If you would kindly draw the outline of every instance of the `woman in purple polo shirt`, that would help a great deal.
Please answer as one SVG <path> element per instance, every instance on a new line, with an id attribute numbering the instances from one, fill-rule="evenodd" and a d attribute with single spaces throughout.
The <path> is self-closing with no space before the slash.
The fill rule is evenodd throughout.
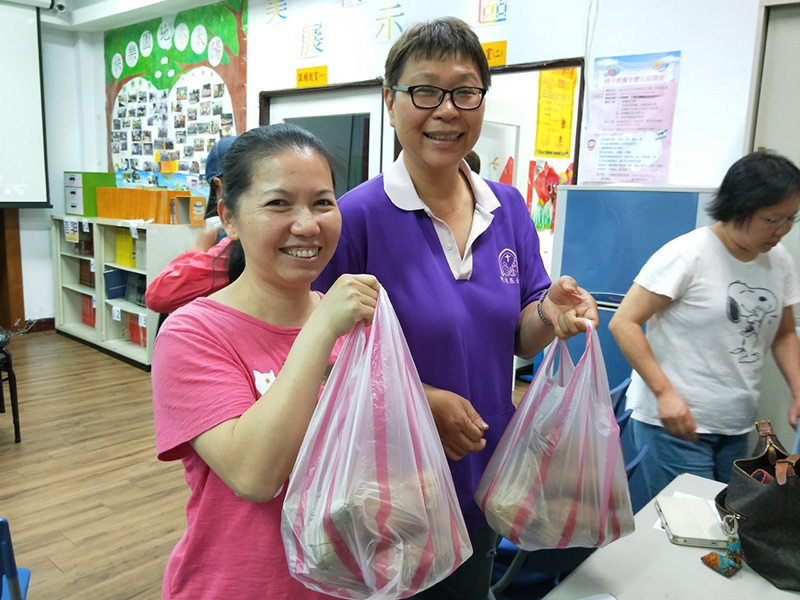
<path id="1" fill-rule="evenodd" d="M 378 277 L 392 299 L 423 383 L 451 470 L 475 554 L 450 577 L 416 597 L 429 599 L 487 600 L 496 538 L 472 497 L 482 473 L 514 410 L 511 400 L 513 355 L 534 356 L 556 336 L 567 338 L 585 329 L 581 316 L 597 322 L 596 304 L 588 293 L 567 276 L 551 285 L 540 256 L 537 234 L 520 193 L 513 187 L 483 180 L 463 160 L 479 138 L 484 110 L 483 98 L 490 84 L 489 68 L 479 40 L 466 23 L 454 18 L 444 18 L 407 28 L 391 49 L 386 62 L 384 101 L 404 152 L 385 172 L 350 191 L 339 200 L 344 225 L 335 255 L 314 286 L 325 289 L 342 273 L 370 273 Z"/>

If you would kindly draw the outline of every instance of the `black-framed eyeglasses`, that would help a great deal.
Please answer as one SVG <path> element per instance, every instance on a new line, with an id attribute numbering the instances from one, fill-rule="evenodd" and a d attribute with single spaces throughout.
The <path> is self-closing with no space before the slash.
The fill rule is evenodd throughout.
<path id="1" fill-rule="evenodd" d="M 398 91 L 409 93 L 414 106 L 421 109 L 434 109 L 441 105 L 446 95 L 450 94 L 454 107 L 463 110 L 478 110 L 488 89 L 479 87 L 463 86 L 452 89 L 447 89 L 432 85 L 416 85 L 412 86 L 394 85 L 391 89 Z"/>

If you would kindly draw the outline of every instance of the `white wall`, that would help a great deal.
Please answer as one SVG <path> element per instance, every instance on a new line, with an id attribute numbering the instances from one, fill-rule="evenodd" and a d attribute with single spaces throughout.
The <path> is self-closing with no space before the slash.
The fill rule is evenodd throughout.
<path id="1" fill-rule="evenodd" d="M 755 41 L 758 0 L 674 0 L 668 4 L 633 0 L 508 0 L 510 22 L 475 27 L 482 41 L 508 40 L 508 64 L 586 56 L 586 74 L 590 77 L 594 57 L 681 50 L 681 68 L 674 126 L 670 184 L 716 187 L 728 166 L 744 152 L 744 131 Z M 43 69 L 51 202 L 58 213 L 63 212 L 63 170 L 105 170 L 105 102 L 102 35 L 43 27 Z M 299 18 L 292 24 L 267 25 L 264 0 L 250 0 L 248 58 L 248 128 L 258 124 L 258 91 L 294 87 L 294 70 L 300 66 L 315 66 L 313 62 L 298 64 L 290 49 L 297 47 L 301 25 L 334 18 L 337 1 L 307 0 L 288 4 Z M 53 317 L 54 311 L 48 236 L 50 210 L 21 211 L 23 275 L 27 319 Z M 359 7 L 349 12 L 346 22 L 332 21 L 327 35 L 333 50 L 345 53 L 347 61 L 329 65 L 329 82 L 334 83 L 380 78 L 389 44 L 365 48 L 357 29 L 374 27 L 374 16 Z M 403 7 L 409 22 L 449 14 L 472 21 L 476 3 L 457 0 L 404 0 Z M 122 7 L 134 4 L 102 0 L 99 5 L 114 3 L 115 11 L 101 11 L 105 30 L 133 23 Z M 164 0 L 147 3 L 161 6 L 162 14 L 171 14 L 185 7 L 183 0 Z M 84 19 L 77 26 L 91 30 L 92 22 Z M 363 8 L 376 7 L 377 2 L 365 2 Z M 108 20 L 116 12 L 118 23 Z"/>
<path id="2" fill-rule="evenodd" d="M 104 98 L 103 73 L 102 34 L 83 33 L 42 27 L 42 63 L 49 188 L 52 209 L 20 209 L 20 233 L 25 315 L 28 320 L 54 317 L 53 270 L 50 239 L 50 214 L 64 215 L 64 193 L 63 174 L 65 170 L 106 171 L 104 100 L 98 103 L 97 98 Z"/>
<path id="3" fill-rule="evenodd" d="M 669 184 L 678 186 L 717 187 L 729 166 L 745 153 L 745 129 L 755 44 L 758 0 L 674 0 L 668 3 L 646 2 L 639 0 L 599 0 L 595 31 L 586 64 L 587 77 L 592 74 L 594 58 L 665 51 L 681 51 L 678 91 L 673 127 Z M 591 88 L 591 81 L 587 81 L 587 90 Z"/>

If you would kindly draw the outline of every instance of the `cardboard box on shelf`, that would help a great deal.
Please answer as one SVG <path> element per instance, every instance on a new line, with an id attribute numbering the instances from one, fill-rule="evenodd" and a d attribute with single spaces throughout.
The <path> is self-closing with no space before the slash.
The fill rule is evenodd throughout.
<path id="1" fill-rule="evenodd" d="M 186 195 L 170 198 L 170 224 L 187 224 L 191 226 L 203 226 L 205 222 L 206 199 L 202 197 L 194 197 Z"/>
<path id="2" fill-rule="evenodd" d="M 97 206 L 98 216 L 103 218 L 150 221 L 161 224 L 176 224 L 183 223 L 190 224 L 191 215 L 205 210 L 205 199 L 201 197 L 191 197 L 186 191 L 174 190 L 138 188 L 97 188 Z M 186 204 L 186 218 L 182 220 L 178 213 L 181 204 Z"/>
<path id="3" fill-rule="evenodd" d="M 152 190 L 137 188 L 97 188 L 97 196 L 98 218 L 153 221 L 157 223 L 169 223 L 163 218 L 167 216 L 168 207 L 168 199 L 167 190 Z"/>

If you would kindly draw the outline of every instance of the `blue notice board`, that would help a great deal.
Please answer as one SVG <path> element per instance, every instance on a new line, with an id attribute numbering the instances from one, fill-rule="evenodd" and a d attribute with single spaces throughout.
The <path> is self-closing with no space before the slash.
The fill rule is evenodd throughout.
<path id="1" fill-rule="evenodd" d="M 624 295 L 643 265 L 652 254 L 667 242 L 711 221 L 705 214 L 705 206 L 713 195 L 713 190 L 698 190 L 608 186 L 559 186 L 557 199 L 552 272 L 554 279 L 563 273 L 573 276 L 581 286 L 594 294 L 607 294 Z"/>

